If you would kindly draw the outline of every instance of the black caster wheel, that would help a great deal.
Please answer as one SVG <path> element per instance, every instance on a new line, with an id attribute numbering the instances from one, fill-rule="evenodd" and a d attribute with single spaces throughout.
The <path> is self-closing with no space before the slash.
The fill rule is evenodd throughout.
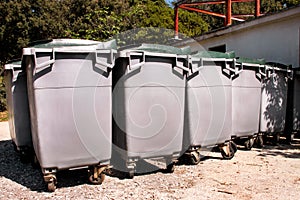
<path id="1" fill-rule="evenodd" d="M 254 142 L 254 139 L 252 138 L 248 138 L 250 139 L 245 140 L 244 145 L 246 150 L 251 150 L 253 146 Z"/>
<path id="2" fill-rule="evenodd" d="M 49 192 L 54 192 L 56 190 L 56 186 L 57 182 L 56 175 L 52 174 L 47 174 L 49 175 L 45 175 L 44 178 L 45 182 L 47 183 L 47 187 Z"/>
<path id="3" fill-rule="evenodd" d="M 175 170 L 175 163 L 170 163 L 172 164 L 167 165 L 166 172 L 167 173 L 173 173 Z"/>
<path id="4" fill-rule="evenodd" d="M 95 185 L 99 185 L 102 184 L 102 183 L 105 179 L 105 175 L 104 173 L 107 168 L 108 167 L 90 167 L 89 174 L 90 172 L 89 177 L 89 182 Z"/>
<path id="5" fill-rule="evenodd" d="M 286 135 L 286 142 L 287 144 L 291 144 L 293 142 L 294 138 L 294 133 L 289 133 L 291 134 Z"/>
<path id="6" fill-rule="evenodd" d="M 228 151 L 227 153 L 224 149 L 224 147 L 220 148 L 221 154 L 223 158 L 223 159 L 228 160 L 232 159 L 233 158 L 235 154 L 235 150 L 232 144 L 230 143 L 226 146 L 228 146 L 227 149 L 228 147 Z"/>
<path id="7" fill-rule="evenodd" d="M 190 152 L 192 153 L 188 156 L 190 157 L 189 160 L 189 164 L 194 165 L 200 164 L 199 163 L 201 159 L 200 158 L 200 153 L 195 151 L 196 152 Z"/>
<path id="8" fill-rule="evenodd" d="M 280 137 L 280 133 L 276 133 L 274 134 L 272 139 L 274 139 L 272 141 L 273 145 L 276 145 L 274 146 L 279 145 Z"/>
<path id="9" fill-rule="evenodd" d="M 256 139 L 256 144 L 258 148 L 263 148 L 264 144 L 264 139 L 263 135 L 258 135 Z"/>
<path id="10" fill-rule="evenodd" d="M 129 170 L 131 171 L 127 172 L 126 178 L 131 179 L 135 178 L 134 177 L 134 170 Z"/>
<path id="11" fill-rule="evenodd" d="M 95 184 L 93 185 L 98 185 L 102 184 L 105 179 L 105 174 L 103 173 L 99 174 L 101 175 L 97 175 L 99 176 L 95 178 L 94 175 L 90 175 L 89 178 L 90 183 Z"/>
<path id="12" fill-rule="evenodd" d="M 56 183 L 53 181 L 47 183 L 48 191 L 50 192 L 54 192 L 56 189 Z"/>

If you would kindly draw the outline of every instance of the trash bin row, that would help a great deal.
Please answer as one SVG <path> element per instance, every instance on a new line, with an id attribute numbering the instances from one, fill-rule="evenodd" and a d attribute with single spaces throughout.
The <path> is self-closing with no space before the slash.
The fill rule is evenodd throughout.
<path id="1" fill-rule="evenodd" d="M 191 53 L 189 48 L 178 48 L 162 45 L 146 44 L 117 50 L 116 41 L 100 42 L 68 39 L 64 40 L 55 40 L 23 49 L 22 62 L 5 64 L 5 71 L 10 131 L 14 145 L 24 161 L 33 155 L 41 168 L 49 190 L 54 192 L 57 182 L 56 172 L 59 170 L 84 167 L 89 167 L 89 181 L 95 184 L 101 184 L 104 179 L 104 173 L 112 166 L 117 170 L 125 172 L 131 179 L 136 171 L 136 163 L 142 159 L 160 158 L 164 159 L 167 172 L 173 172 L 175 164 L 181 156 L 186 156 L 192 165 L 200 162 L 200 147 L 218 147 L 224 159 L 231 159 L 237 150 L 235 142 L 242 141 L 246 148 L 251 149 L 255 137 L 261 133 L 279 133 L 284 131 L 285 126 L 287 91 L 287 80 L 292 77 L 292 71 L 287 67 L 266 64 L 261 60 L 252 60 L 244 58 L 236 58 L 235 53 L 201 52 Z"/>

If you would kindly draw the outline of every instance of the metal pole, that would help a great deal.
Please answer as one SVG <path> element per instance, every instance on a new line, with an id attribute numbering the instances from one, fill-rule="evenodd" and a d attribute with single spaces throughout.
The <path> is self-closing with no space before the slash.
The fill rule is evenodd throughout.
<path id="1" fill-rule="evenodd" d="M 178 37 L 179 29 L 178 25 L 179 21 L 179 18 L 178 7 L 176 4 L 174 11 L 175 18 L 174 22 L 175 34 L 175 39 L 180 39 Z"/>
<path id="2" fill-rule="evenodd" d="M 228 26 L 232 24 L 232 18 L 231 20 L 232 14 L 232 0 L 227 0 L 226 3 L 226 15 L 225 22 L 225 26 Z"/>
<path id="3" fill-rule="evenodd" d="M 259 17 L 260 15 L 260 0 L 255 0 L 255 17 Z"/>

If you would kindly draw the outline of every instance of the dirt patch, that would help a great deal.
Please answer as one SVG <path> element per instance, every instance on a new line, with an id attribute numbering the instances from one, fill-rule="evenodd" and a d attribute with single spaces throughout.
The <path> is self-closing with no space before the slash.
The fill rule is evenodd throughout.
<path id="1" fill-rule="evenodd" d="M 30 199 L 34 198 L 39 199 L 240 199 L 244 200 L 257 199 L 300 199 L 300 140 L 295 141 L 292 145 L 267 146 L 261 150 L 255 148 L 250 151 L 238 150 L 235 156 L 232 160 L 223 160 L 219 152 L 201 152 L 207 156 L 205 160 L 200 162 L 197 166 L 187 165 L 177 165 L 174 174 L 167 174 L 160 171 L 144 175 L 138 175 L 131 179 L 120 179 L 116 177 L 107 176 L 102 185 L 90 185 L 87 180 L 87 173 L 85 169 L 70 171 L 63 171 L 58 174 L 58 189 L 53 193 L 48 193 L 45 186 L 41 173 L 39 169 L 35 169 L 29 164 L 22 164 L 14 151 L 7 134 L 1 134 L 0 149 L 0 199 Z M 7 122 L 5 127 L 2 123 L 1 133 L 5 130 L 8 132 Z"/>

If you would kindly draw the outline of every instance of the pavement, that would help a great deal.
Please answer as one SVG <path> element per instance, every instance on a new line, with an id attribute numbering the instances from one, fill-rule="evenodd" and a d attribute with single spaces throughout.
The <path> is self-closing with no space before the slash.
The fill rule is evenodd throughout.
<path id="1" fill-rule="evenodd" d="M 9 140 L 11 139 L 9 131 L 9 126 L 8 122 L 0 122 L 0 141 L 3 140 Z"/>

